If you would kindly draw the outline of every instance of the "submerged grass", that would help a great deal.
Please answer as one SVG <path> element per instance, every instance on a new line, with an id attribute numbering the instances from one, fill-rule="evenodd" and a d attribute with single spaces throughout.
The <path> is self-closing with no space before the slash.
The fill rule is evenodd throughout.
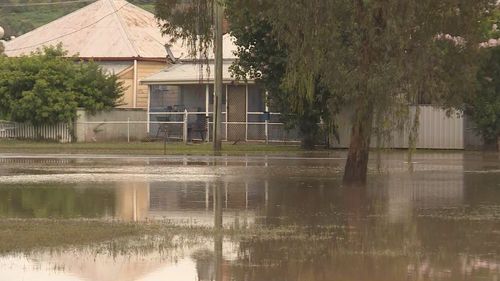
<path id="1" fill-rule="evenodd" d="M 109 223 L 93 221 L 67 221 L 45 220 L 0 220 L 0 253 L 6 253 L 14 251 L 28 251 L 36 248 L 55 247 L 90 243 L 104 241 L 115 238 L 135 236 L 144 234 L 144 229 L 140 228 L 133 224 L 115 223 Z"/>
<path id="2" fill-rule="evenodd" d="M 209 239 L 213 239 L 216 232 L 213 228 L 196 226 L 180 226 L 162 222 L 151 222 L 133 223 L 117 221 L 85 220 L 20 219 L 0 219 L 0 254 L 6 254 L 14 252 L 29 252 L 47 248 L 52 249 L 93 245 L 100 251 L 118 252 L 137 251 L 143 249 L 166 250 L 192 244 Z M 235 228 L 225 228 L 222 232 L 225 237 L 234 241 L 246 240 L 251 241 L 273 241 L 277 240 L 310 241 L 317 241 L 328 239 L 342 231 L 342 228 L 332 226 L 330 227 L 317 228 L 313 231 L 296 226 L 285 226 L 269 228 L 260 226 L 259 227 Z"/>

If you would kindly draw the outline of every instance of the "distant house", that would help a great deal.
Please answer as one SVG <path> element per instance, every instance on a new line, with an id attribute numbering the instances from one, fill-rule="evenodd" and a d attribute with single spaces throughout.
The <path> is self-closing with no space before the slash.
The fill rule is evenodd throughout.
<path id="1" fill-rule="evenodd" d="M 194 128 L 200 119 L 213 117 L 214 105 L 214 63 L 213 52 L 209 52 L 208 62 L 199 62 L 199 59 L 185 56 L 175 58 L 175 63 L 156 73 L 141 80 L 142 84 L 149 86 L 150 91 L 148 113 L 150 125 L 149 130 L 150 134 L 154 136 L 162 133 L 162 127 L 171 127 L 170 135 L 175 134 L 175 128 L 177 124 L 171 124 L 184 120 L 183 112 L 189 113 L 189 126 Z M 224 50 L 223 77 L 224 89 L 222 99 L 223 106 L 222 111 L 222 118 L 223 122 L 222 131 L 223 139 L 229 141 L 275 141 L 298 140 L 295 133 L 284 130 L 284 124 L 280 123 L 278 113 L 268 114 L 269 109 L 266 105 L 266 92 L 251 79 L 244 81 L 233 78 L 229 68 L 236 58 L 235 53 L 237 48 L 231 36 L 224 35 Z M 211 126 L 207 126 L 209 132 Z"/>
<path id="2" fill-rule="evenodd" d="M 146 11 L 123 0 L 99 0 L 93 3 L 10 41 L 5 44 L 5 55 L 10 56 L 19 56 L 29 54 L 44 46 L 62 44 L 64 49 L 68 51 L 70 55 L 75 55 L 84 60 L 93 60 L 97 62 L 106 70 L 119 76 L 127 88 L 122 101 L 123 107 L 132 108 L 147 108 L 148 94 L 148 88 L 144 85 L 140 85 L 138 81 L 165 68 L 169 62 L 168 53 L 165 47 L 168 40 L 162 35 L 156 19 L 152 13 Z M 169 50 L 178 56 L 182 56 L 182 47 L 172 46 Z"/>

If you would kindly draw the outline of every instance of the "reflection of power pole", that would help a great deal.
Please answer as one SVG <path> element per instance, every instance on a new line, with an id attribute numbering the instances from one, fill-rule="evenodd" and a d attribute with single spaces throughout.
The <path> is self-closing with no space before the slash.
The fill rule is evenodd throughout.
<path id="1" fill-rule="evenodd" d="M 213 193 L 214 201 L 214 255 L 215 265 L 215 281 L 222 281 L 222 268 L 223 256 L 222 252 L 223 244 L 223 204 L 222 202 L 223 198 L 222 193 L 221 186 L 220 182 L 216 182 L 214 188 L 214 195 Z"/>
<path id="2" fill-rule="evenodd" d="M 222 220 L 223 210 L 223 198 L 221 184 L 220 182 L 216 182 L 214 188 L 213 196 L 214 204 L 214 229 L 217 233 L 222 231 L 223 218 Z"/>
<path id="3" fill-rule="evenodd" d="M 223 60 L 223 22 L 224 10 L 223 5 L 220 0 L 214 0 L 215 34 L 214 42 L 215 50 L 215 95 L 214 99 L 215 99 L 214 105 L 215 109 L 214 115 L 214 139 L 213 146 L 214 152 L 220 152 L 222 147 L 222 100 L 223 82 L 222 78 Z"/>

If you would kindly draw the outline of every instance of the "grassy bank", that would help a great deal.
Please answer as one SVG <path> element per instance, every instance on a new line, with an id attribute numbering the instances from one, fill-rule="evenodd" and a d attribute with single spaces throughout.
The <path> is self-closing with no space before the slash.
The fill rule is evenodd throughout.
<path id="1" fill-rule="evenodd" d="M 129 155 L 163 155 L 164 153 L 168 155 L 213 155 L 211 143 L 192 144 L 172 143 L 167 143 L 165 147 L 163 143 L 159 142 L 131 142 L 133 143 L 119 142 L 91 143 L 75 143 L 65 144 L 46 142 L 4 140 L 0 142 L 0 153 L 19 153 L 76 154 L 106 154 Z M 301 152 L 306 152 L 296 145 L 276 145 L 254 144 L 223 144 L 223 155 L 259 154 Z"/>

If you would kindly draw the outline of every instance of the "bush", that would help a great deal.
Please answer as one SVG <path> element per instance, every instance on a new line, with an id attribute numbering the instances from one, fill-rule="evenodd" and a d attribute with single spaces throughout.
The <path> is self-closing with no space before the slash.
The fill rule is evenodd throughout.
<path id="1" fill-rule="evenodd" d="M 81 107 L 93 113 L 115 107 L 123 91 L 122 85 L 114 75 L 107 75 L 95 62 L 77 62 L 75 58 L 66 57 L 67 53 L 63 51 L 61 46 L 45 48 L 30 55 L 17 58 L 0 57 L 0 112 L 0 119 L 4 119 L 17 122 L 27 122 L 36 126 L 43 124 L 50 125 L 62 122 L 71 122 L 75 120 L 77 108 Z"/>

